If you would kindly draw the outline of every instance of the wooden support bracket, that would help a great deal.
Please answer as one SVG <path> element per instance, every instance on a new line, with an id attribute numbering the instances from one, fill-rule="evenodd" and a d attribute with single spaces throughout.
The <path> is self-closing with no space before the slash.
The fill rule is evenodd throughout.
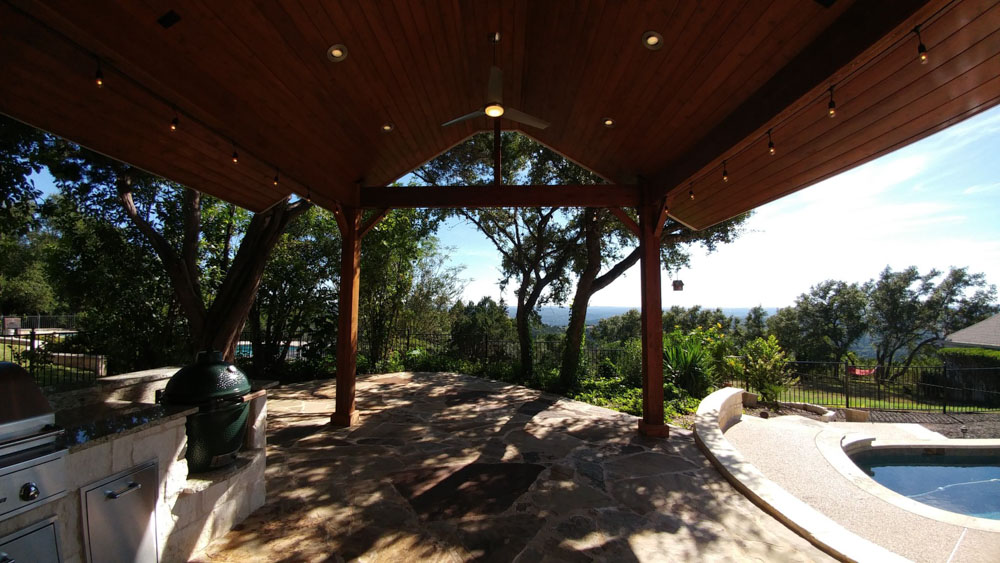
<path id="1" fill-rule="evenodd" d="M 380 209 L 379 211 L 368 219 L 361 228 L 359 233 L 359 237 L 362 238 L 375 227 L 386 217 L 390 210 L 389 208 Z"/>
<path id="2" fill-rule="evenodd" d="M 662 235 L 666 220 L 668 216 L 668 207 L 666 197 L 658 205 L 659 209 L 656 220 L 654 234 L 657 239 Z"/>
<path id="3" fill-rule="evenodd" d="M 640 231 L 638 223 L 627 214 L 624 209 L 616 207 L 611 207 L 607 209 L 624 224 L 624 226 L 638 238 L 640 235 Z"/>

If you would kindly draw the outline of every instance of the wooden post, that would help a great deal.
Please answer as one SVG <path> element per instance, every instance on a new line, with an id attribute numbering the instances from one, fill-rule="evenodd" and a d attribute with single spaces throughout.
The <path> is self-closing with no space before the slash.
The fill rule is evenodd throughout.
<path id="1" fill-rule="evenodd" d="M 663 203 L 647 203 L 639 209 L 641 298 L 642 377 L 643 387 L 643 415 L 639 422 L 639 432 L 648 436 L 667 437 L 670 430 L 664 423 L 663 369 L 663 342 L 660 265 L 660 234 L 662 226 L 664 207 Z"/>
<path id="2" fill-rule="evenodd" d="M 361 209 L 350 207 L 340 207 L 336 213 L 342 237 L 342 248 L 337 345 L 337 361 L 335 411 L 331 418 L 332 424 L 342 426 L 351 426 L 358 423 L 359 415 L 355 408 L 356 362 L 358 338 L 358 318 L 361 238 Z"/>

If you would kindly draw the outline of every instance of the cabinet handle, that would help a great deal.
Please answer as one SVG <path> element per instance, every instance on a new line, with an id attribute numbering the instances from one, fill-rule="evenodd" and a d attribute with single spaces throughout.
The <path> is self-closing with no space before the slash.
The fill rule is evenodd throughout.
<path id="1" fill-rule="evenodd" d="M 108 499 L 113 500 L 117 499 L 125 495 L 135 491 L 141 489 L 141 484 L 134 481 L 129 483 L 126 487 L 118 491 L 105 491 L 105 494 Z"/>

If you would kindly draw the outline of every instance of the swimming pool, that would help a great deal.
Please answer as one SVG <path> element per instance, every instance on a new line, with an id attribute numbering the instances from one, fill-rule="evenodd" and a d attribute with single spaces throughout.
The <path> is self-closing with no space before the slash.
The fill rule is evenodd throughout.
<path id="1" fill-rule="evenodd" d="M 863 450 L 850 455 L 852 461 L 875 481 L 888 488 L 913 500 L 944 510 L 981 518 L 1000 520 L 1000 451 L 991 450 L 975 452 L 948 452 L 938 449 L 902 448 L 880 448 Z"/>

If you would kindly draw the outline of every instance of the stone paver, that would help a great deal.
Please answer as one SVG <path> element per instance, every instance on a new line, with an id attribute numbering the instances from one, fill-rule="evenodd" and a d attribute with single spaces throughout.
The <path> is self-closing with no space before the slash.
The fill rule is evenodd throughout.
<path id="1" fill-rule="evenodd" d="M 527 389 L 461 375 L 417 373 L 366 377 L 358 381 L 358 403 L 363 415 L 360 425 L 343 430 L 326 424 L 334 406 L 334 383 L 329 381 L 293 385 L 273 390 L 269 398 L 267 504 L 198 557 L 196 561 L 415 561 L 828 561 L 828 557 L 749 502 L 719 476 L 696 448 L 690 431 L 672 428 L 668 440 L 638 436 L 635 417 Z"/>

